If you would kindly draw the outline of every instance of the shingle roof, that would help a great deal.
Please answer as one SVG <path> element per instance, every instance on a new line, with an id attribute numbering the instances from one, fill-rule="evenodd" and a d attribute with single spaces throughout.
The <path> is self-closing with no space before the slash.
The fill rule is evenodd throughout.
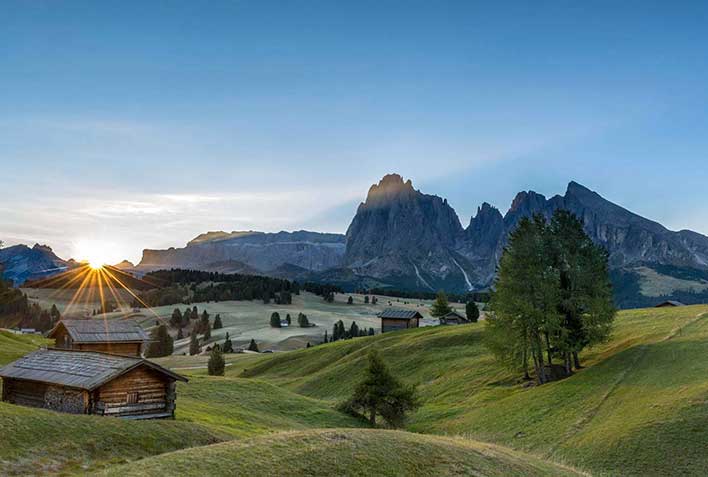
<path id="1" fill-rule="evenodd" d="M 65 327 L 72 339 L 76 343 L 126 342 L 144 342 L 149 340 L 148 336 L 145 332 L 135 320 L 119 320 L 91 319 L 89 320 L 62 320 L 49 332 L 48 337 L 53 338 L 56 332 L 61 326 Z"/>
<path id="2" fill-rule="evenodd" d="M 384 310 L 377 315 L 379 318 L 394 319 L 399 319 L 408 320 L 416 318 L 422 318 L 422 315 L 417 311 L 413 310 L 397 309 L 389 308 Z"/>
<path id="3" fill-rule="evenodd" d="M 687 306 L 681 302 L 673 300 L 667 300 L 655 306 L 659 307 L 668 305 L 675 306 Z"/>
<path id="4" fill-rule="evenodd" d="M 443 316 L 443 318 L 445 318 L 456 317 L 465 320 L 467 320 L 466 316 L 464 316 L 460 313 L 454 310 Z"/>
<path id="5" fill-rule="evenodd" d="M 45 349 L 33 352 L 0 369 L 0 377 L 34 381 L 88 390 L 90 391 L 139 366 L 144 365 L 153 369 L 174 379 L 186 382 L 187 379 L 145 359 L 128 357 L 96 352 L 74 351 L 51 349 Z"/>

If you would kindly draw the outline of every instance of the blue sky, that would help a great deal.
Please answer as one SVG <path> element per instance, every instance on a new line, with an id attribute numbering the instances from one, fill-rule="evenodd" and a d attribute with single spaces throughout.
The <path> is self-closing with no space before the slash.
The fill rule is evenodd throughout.
<path id="1" fill-rule="evenodd" d="M 708 234 L 705 185 L 708 181 L 708 4 L 704 2 L 586 2 L 206 1 L 122 2 L 9 1 L 0 2 L 0 156 L 4 192 L 0 199 L 0 238 L 8 244 L 46 242 L 64 257 L 81 257 L 83 247 L 105 244 L 113 259 L 139 259 L 142 248 L 180 246 L 202 231 L 254 229 L 270 231 L 301 229 L 343 232 L 370 185 L 387 172 L 399 172 L 422 191 L 447 197 L 465 225 L 483 200 L 505 211 L 517 191 L 531 189 L 547 195 L 562 193 L 573 179 L 630 209 L 675 229 L 688 228 Z"/>

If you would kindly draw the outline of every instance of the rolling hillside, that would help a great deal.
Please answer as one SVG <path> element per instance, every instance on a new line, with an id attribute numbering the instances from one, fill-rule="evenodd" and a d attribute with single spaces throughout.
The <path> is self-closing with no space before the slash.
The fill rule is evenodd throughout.
<path id="1" fill-rule="evenodd" d="M 700 476 L 708 470 L 708 455 L 704 452 L 708 438 L 708 380 L 708 306 L 620 312 L 613 340 L 583 355 L 586 368 L 569 379 L 540 387 L 524 388 L 513 375 L 498 368 L 481 343 L 483 324 L 413 330 L 331 344 L 285 355 L 275 355 L 248 367 L 241 376 L 265 379 L 308 396 L 335 400 L 347 397 L 363 371 L 368 347 L 378 348 L 395 373 L 407 382 L 418 383 L 423 405 L 409 420 L 409 431 L 458 435 L 524 450 L 556 462 L 565 462 L 599 475 L 664 475 L 676 472 Z M 228 373 L 238 373 L 238 366 L 232 366 Z"/>
<path id="2" fill-rule="evenodd" d="M 416 434 L 398 431 L 335 429 L 286 433 L 180 451 L 109 469 L 103 475 L 120 477 L 161 475 L 200 476 L 250 476 L 254 475 L 309 476 L 425 476 L 470 475 L 485 477 L 518 475 L 529 476 L 578 476 L 582 474 L 571 469 L 548 463 L 527 455 L 496 446 L 466 440 Z"/>

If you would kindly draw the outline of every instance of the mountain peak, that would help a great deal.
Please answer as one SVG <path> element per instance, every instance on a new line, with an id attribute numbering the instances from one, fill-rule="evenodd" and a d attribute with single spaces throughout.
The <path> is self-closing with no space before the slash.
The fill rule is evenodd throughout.
<path id="1" fill-rule="evenodd" d="M 410 179 L 404 182 L 403 178 L 398 174 L 393 173 L 385 175 L 377 184 L 372 185 L 368 192 L 366 200 L 367 205 L 377 204 L 387 202 L 392 199 L 414 193 L 415 190 Z"/>

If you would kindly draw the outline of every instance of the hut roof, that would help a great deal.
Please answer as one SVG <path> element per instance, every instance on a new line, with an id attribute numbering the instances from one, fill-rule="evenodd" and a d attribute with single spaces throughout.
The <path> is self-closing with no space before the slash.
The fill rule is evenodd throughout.
<path id="1" fill-rule="evenodd" d="M 379 318 L 409 320 L 417 318 L 423 318 L 421 314 L 417 311 L 413 310 L 387 308 L 381 312 L 377 315 Z"/>
<path id="2" fill-rule="evenodd" d="M 33 381 L 87 390 L 91 391 L 131 370 L 144 365 L 175 380 L 187 382 L 186 378 L 145 359 L 95 352 L 52 349 L 43 349 L 31 353 L 0 369 L 0 377 Z"/>
<path id="3" fill-rule="evenodd" d="M 135 320 L 118 320 L 92 319 L 90 320 L 61 320 L 57 324 L 48 334 L 48 338 L 54 338 L 57 331 L 62 327 L 66 329 L 71 338 L 75 343 L 132 342 L 140 343 L 148 341 L 149 337 Z"/>
<path id="4" fill-rule="evenodd" d="M 443 316 L 443 318 L 453 318 L 453 317 L 465 320 L 467 320 L 466 316 L 464 316 L 458 312 L 454 310 L 450 312 Z"/>
<path id="5" fill-rule="evenodd" d="M 681 302 L 673 300 L 668 300 L 656 305 L 656 307 L 675 306 L 687 306 Z"/>

